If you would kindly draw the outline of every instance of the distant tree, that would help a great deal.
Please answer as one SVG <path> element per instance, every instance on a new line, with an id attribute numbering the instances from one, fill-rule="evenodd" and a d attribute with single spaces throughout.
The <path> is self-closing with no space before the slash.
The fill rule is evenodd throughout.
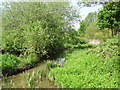
<path id="1" fill-rule="evenodd" d="M 84 34 L 85 33 L 86 25 L 84 24 L 86 24 L 83 20 L 80 24 L 80 28 L 78 30 L 79 34 Z"/>
<path id="2" fill-rule="evenodd" d="M 120 29 L 120 1 L 118 2 L 105 2 L 103 6 L 103 9 L 101 11 L 100 10 L 98 14 L 97 25 L 98 25 L 100 29 L 108 28 L 111 29 L 112 33 L 112 35 L 113 37 L 116 33 L 117 35 L 117 33 Z"/>
<path id="3" fill-rule="evenodd" d="M 87 23 L 87 27 L 91 22 L 96 22 L 97 18 L 97 14 L 99 13 L 96 12 L 92 12 L 88 14 L 84 21 Z"/>
<path id="4" fill-rule="evenodd" d="M 81 22 L 80 23 L 80 28 L 78 30 L 81 35 L 83 33 L 84 34 L 86 29 L 90 24 L 91 23 L 96 21 L 97 19 L 97 12 L 92 12 L 90 13 L 89 13 L 85 19 Z"/>

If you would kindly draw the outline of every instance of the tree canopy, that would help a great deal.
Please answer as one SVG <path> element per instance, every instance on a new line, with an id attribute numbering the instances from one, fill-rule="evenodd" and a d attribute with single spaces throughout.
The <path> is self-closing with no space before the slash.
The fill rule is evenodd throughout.
<path id="1" fill-rule="evenodd" d="M 119 29 L 120 25 L 120 17 L 119 19 L 120 15 L 120 2 L 105 2 L 103 6 L 103 9 L 101 11 L 100 10 L 98 14 L 97 25 L 98 25 L 100 29 L 107 28 L 111 29 L 112 31 L 112 35 L 118 34 L 116 33 L 118 32 L 120 28 Z"/>
<path id="2" fill-rule="evenodd" d="M 68 39 L 65 38 L 69 38 L 68 35 L 70 30 L 74 30 L 69 26 L 69 21 L 73 19 L 74 10 L 70 9 L 69 4 L 68 2 L 44 2 L 10 2 L 8 3 L 4 3 L 4 8 L 2 14 L 2 19 L 3 23 L 2 25 L 3 29 L 2 42 L 2 50 L 4 50 L 10 52 L 19 52 L 23 53 L 32 54 L 34 53 L 40 57 L 47 54 L 47 55 L 52 53 L 53 54 L 58 52 L 59 50 L 60 49 L 64 47 L 64 44 Z M 14 42 L 13 40 L 14 38 Z"/>

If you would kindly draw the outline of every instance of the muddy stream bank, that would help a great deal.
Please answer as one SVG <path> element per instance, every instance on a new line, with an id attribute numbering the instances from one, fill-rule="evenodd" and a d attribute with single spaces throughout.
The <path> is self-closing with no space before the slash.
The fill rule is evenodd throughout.
<path id="1" fill-rule="evenodd" d="M 47 67 L 47 61 L 42 61 L 42 62 L 37 64 L 35 67 L 28 70 L 25 70 L 24 72 L 17 74 L 7 77 L 6 78 L 8 79 L 4 79 L 2 85 L 3 88 L 26 88 L 27 86 L 26 87 L 25 75 L 28 74 L 32 74 L 33 72 L 36 73 L 38 71 L 44 72 L 46 74 L 43 76 L 41 76 L 41 80 L 39 84 L 39 87 L 42 88 L 57 88 L 57 86 L 53 84 L 55 83 L 50 81 L 49 82 L 48 75 L 49 71 Z M 34 88 L 36 88 L 35 86 Z"/>

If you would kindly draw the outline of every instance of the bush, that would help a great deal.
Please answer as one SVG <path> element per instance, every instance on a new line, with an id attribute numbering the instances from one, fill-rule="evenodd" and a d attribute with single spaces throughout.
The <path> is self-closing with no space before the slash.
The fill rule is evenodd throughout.
<path id="1" fill-rule="evenodd" d="M 85 31 L 87 39 L 94 39 L 95 37 L 95 32 L 96 34 L 99 30 L 95 24 L 96 23 L 91 23 L 86 29 L 86 31 Z"/>
<path id="2" fill-rule="evenodd" d="M 7 54 L 0 55 L 0 58 L 2 58 L 2 62 L 1 60 L 2 64 L 2 71 L 3 75 L 8 74 L 8 73 L 11 74 L 15 71 L 17 66 L 19 65 L 21 61 L 20 58 L 16 57 L 18 56 L 11 55 L 7 53 Z"/>
<path id="3" fill-rule="evenodd" d="M 55 54 L 59 53 L 60 49 L 64 47 L 64 42 L 68 40 L 66 40 L 67 35 L 65 33 L 69 32 L 71 28 L 70 29 L 68 25 L 68 20 L 64 19 L 64 15 L 70 15 L 66 12 L 70 9 L 66 6 L 70 5 L 67 3 L 37 3 L 39 2 L 32 3 L 28 2 L 24 3 L 12 2 L 10 3 L 3 3 L 4 8 L 2 13 L 3 25 L 4 31 L 3 29 L 2 44 L 2 51 L 9 52 L 10 54 L 14 54 L 20 56 L 24 56 L 24 54 L 30 56 L 34 54 L 38 58 L 51 56 L 51 57 Z M 6 7 L 9 6 L 11 7 Z M 61 9 L 62 6 L 62 11 Z"/>
<path id="4" fill-rule="evenodd" d="M 35 66 L 34 65 L 39 59 L 37 55 L 36 54 L 32 54 L 28 55 L 24 54 L 25 55 L 20 55 L 20 56 L 22 59 L 20 64 L 19 65 L 20 67 L 24 67 L 25 65 L 29 65 L 30 63 L 31 66 Z"/>
<path id="5" fill-rule="evenodd" d="M 24 32 L 23 30 L 24 36 L 25 41 L 24 41 L 23 45 L 25 49 L 25 53 L 29 55 L 33 54 L 37 54 L 40 58 L 41 57 L 47 53 L 46 49 L 45 48 L 48 41 L 48 35 L 45 34 L 45 32 L 41 27 L 41 22 L 37 22 L 33 23 L 29 23 L 29 24 L 24 26 L 24 30 L 25 28 Z"/>
<path id="6" fill-rule="evenodd" d="M 3 31 L 2 48 L 5 52 L 9 52 L 9 53 L 17 55 L 17 54 L 21 56 L 21 55 L 24 56 L 24 54 L 29 56 L 34 54 L 36 56 L 39 58 L 43 57 L 44 56 L 52 56 L 54 54 L 59 53 L 59 50 L 64 47 L 64 45 L 63 47 L 65 41 L 64 34 L 63 32 L 61 35 L 61 31 L 56 29 L 57 30 L 51 29 L 51 30 L 46 27 L 46 29 L 43 29 L 42 27 L 43 23 L 40 21 L 36 21 L 38 22 L 31 22 L 23 26 L 22 27 L 23 30 L 22 31 L 20 30 L 12 30 L 9 32 L 5 30 L 6 31 Z"/>
<path id="7" fill-rule="evenodd" d="M 12 53 L 16 53 L 16 55 L 19 51 L 20 52 L 24 51 L 23 44 L 25 40 L 24 40 L 23 36 L 24 36 L 21 30 L 12 30 L 8 31 L 4 30 L 2 32 L 2 50 L 4 50 L 6 52 Z"/>
<path id="8" fill-rule="evenodd" d="M 2 72 L 4 76 L 7 75 L 11 75 L 19 71 L 17 71 L 20 67 L 20 70 L 23 70 L 31 67 L 35 65 L 34 64 L 38 61 L 37 55 L 36 57 L 36 54 L 32 54 L 28 56 L 29 55 L 22 55 L 19 57 L 13 55 L 8 53 L 4 53 L 6 54 L 0 54 L 0 60 L 1 58 L 0 63 L 2 68 Z M 32 66 L 29 66 L 30 65 Z"/>

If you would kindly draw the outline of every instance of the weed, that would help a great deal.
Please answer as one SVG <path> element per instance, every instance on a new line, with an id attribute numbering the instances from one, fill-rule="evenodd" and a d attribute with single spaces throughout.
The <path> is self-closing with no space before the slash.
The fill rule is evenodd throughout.
<path id="1" fill-rule="evenodd" d="M 36 87 L 39 88 L 40 87 L 41 79 L 41 73 L 42 75 L 41 71 L 34 72 L 34 71 L 30 74 L 31 73 L 26 73 L 25 76 L 26 88 L 32 88 Z"/>
<path id="2" fill-rule="evenodd" d="M 87 52 L 79 49 L 76 49 L 71 53 L 66 56 L 67 57 L 67 61 L 64 63 L 64 67 L 57 67 L 52 69 L 49 75 L 50 78 L 51 76 L 53 81 L 55 78 L 55 82 L 63 88 L 117 88 L 118 86 L 118 76 L 117 59 L 113 60 L 114 59 L 107 60 L 103 63 L 101 59 L 97 56 L 95 54 L 87 53 L 85 53 Z"/>

